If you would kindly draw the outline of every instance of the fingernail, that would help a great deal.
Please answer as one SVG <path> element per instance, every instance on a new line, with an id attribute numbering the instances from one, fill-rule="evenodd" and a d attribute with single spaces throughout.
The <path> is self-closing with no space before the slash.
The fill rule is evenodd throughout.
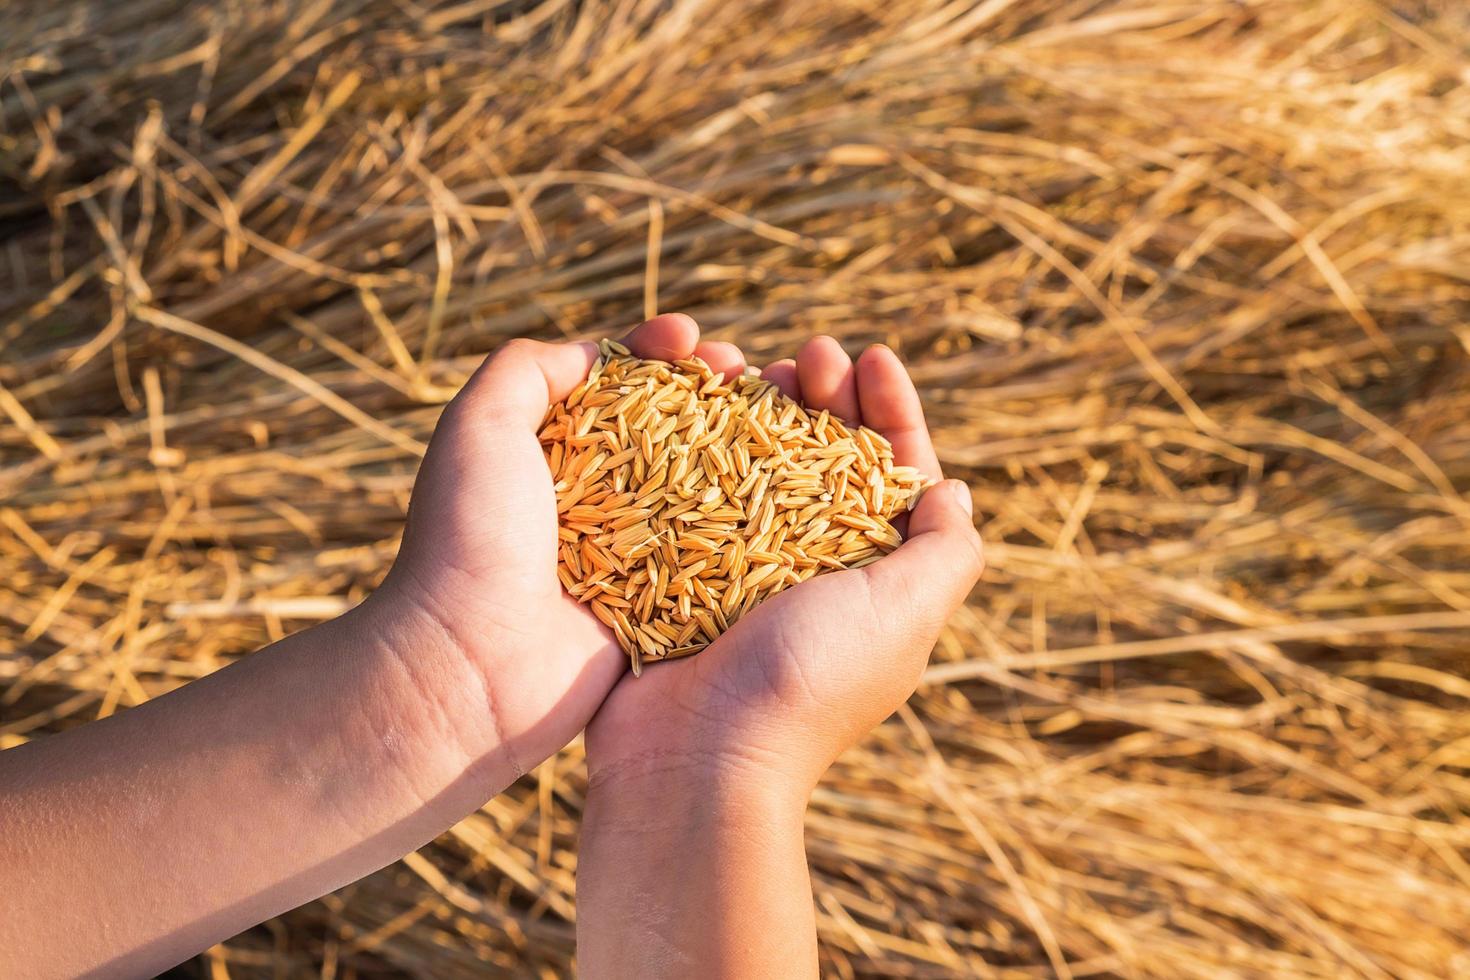
<path id="1" fill-rule="evenodd" d="M 967 484 L 962 481 L 953 479 L 947 481 L 950 491 L 967 515 L 973 516 L 973 501 L 971 492 Z"/>

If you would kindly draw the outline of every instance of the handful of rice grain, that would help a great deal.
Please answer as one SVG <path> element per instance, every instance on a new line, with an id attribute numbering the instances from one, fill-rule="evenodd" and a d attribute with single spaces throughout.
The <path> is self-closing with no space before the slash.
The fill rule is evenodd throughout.
<path id="1" fill-rule="evenodd" d="M 587 380 L 551 409 L 539 435 L 554 477 L 559 519 L 559 575 L 565 588 L 613 631 L 638 674 L 644 661 L 684 657 L 702 649 L 761 601 L 824 570 L 863 567 L 900 545 L 901 537 L 890 521 L 914 505 L 927 480 L 913 467 L 895 466 L 889 441 L 867 427 L 850 428 L 827 412 L 811 413 L 769 383 L 748 375 L 725 381 L 698 358 L 671 363 L 635 358 L 620 344 L 606 340 Z"/>

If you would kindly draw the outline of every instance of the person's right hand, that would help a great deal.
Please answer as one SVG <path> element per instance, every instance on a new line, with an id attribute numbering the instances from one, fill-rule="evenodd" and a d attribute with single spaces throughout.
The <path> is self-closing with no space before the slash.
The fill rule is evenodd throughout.
<path id="1" fill-rule="evenodd" d="M 801 802 L 836 756 L 892 712 L 913 692 L 944 622 L 969 593 L 983 567 L 981 542 L 972 522 L 970 490 L 961 482 L 949 479 L 929 488 L 909 517 L 906 540 L 895 552 L 864 568 L 818 575 L 761 603 L 701 653 L 682 661 L 648 664 L 641 678 L 624 677 L 598 712 L 587 732 L 588 763 L 594 787 L 630 776 L 638 783 L 648 774 L 697 769 L 702 783 L 717 769 L 742 780 L 750 773 L 767 786 L 784 776 Z M 937 481 L 941 475 L 915 388 L 895 354 L 886 347 L 870 347 L 854 364 L 833 339 L 820 336 L 806 345 L 796 360 L 771 364 L 763 375 L 813 410 L 825 409 L 853 424 L 866 424 L 891 440 L 898 464 L 914 466 Z M 714 367 L 730 375 L 744 365 L 728 352 Z"/>

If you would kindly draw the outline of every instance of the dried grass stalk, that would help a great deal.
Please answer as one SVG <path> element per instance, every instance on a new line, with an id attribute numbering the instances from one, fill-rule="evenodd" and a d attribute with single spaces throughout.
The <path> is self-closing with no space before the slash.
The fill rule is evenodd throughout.
<path id="1" fill-rule="evenodd" d="M 671 659 L 696 654 L 763 600 L 824 570 L 863 567 L 898 546 L 903 538 L 891 522 L 915 503 L 927 479 L 913 467 L 895 465 L 892 447 L 882 435 L 863 426 L 853 430 L 828 412 L 812 413 L 767 382 L 749 374 L 726 380 L 697 357 L 672 363 L 639 359 L 615 341 L 602 341 L 600 357 L 584 383 L 551 409 L 540 433 L 554 477 L 560 521 L 559 574 L 566 589 L 612 630 L 639 674 L 644 660 Z"/>
<path id="2" fill-rule="evenodd" d="M 364 596 L 392 562 L 418 458 L 447 395 L 508 336 L 598 337 L 637 320 L 651 294 L 764 365 L 825 332 L 852 348 L 885 341 L 911 366 L 946 474 L 966 480 L 984 517 L 989 571 L 945 632 L 907 724 L 889 723 L 837 762 L 812 798 L 808 840 L 824 975 L 840 978 L 1060 975 L 1096 977 L 1454 977 L 1470 970 L 1470 428 L 1470 20 L 1460 0 L 1225 2 L 1221 0 L 976 3 L 616 2 L 11 0 L 0 51 L 0 383 L 15 401 L 0 407 L 0 748 L 143 702 Z M 564 976 L 574 972 L 572 905 L 585 767 L 577 744 L 408 861 L 216 947 L 209 975 L 254 978 Z"/>

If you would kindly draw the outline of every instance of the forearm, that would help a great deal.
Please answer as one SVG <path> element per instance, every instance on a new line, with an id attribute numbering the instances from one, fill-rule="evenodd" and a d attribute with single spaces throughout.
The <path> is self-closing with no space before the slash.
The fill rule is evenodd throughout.
<path id="1" fill-rule="evenodd" d="M 148 975 L 249 926 L 366 874 L 421 844 L 515 777 L 498 759 L 468 760 L 429 744 L 422 728 L 426 688 L 436 697 L 457 696 L 452 657 L 430 647 L 436 640 L 391 609 L 364 608 L 283 641 L 203 680 L 101 722 L 0 754 L 0 894 L 12 897 L 0 905 L 0 976 Z"/>
<path id="2" fill-rule="evenodd" d="M 580 970 L 589 978 L 671 976 L 730 977 L 761 976 L 817 976 L 815 920 L 803 838 L 803 817 L 807 793 L 752 773 L 736 775 L 718 769 L 663 765 L 652 759 L 640 772 L 593 780 L 583 826 L 578 865 L 578 956 Z"/>

